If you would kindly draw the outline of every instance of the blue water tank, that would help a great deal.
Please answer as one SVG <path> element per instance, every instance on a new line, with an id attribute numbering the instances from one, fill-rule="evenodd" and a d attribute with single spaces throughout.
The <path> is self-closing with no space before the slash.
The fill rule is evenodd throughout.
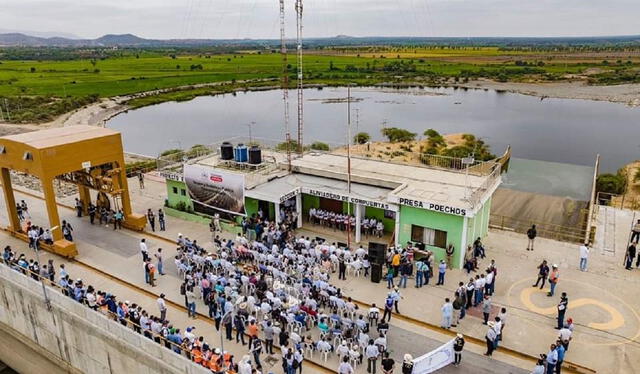
<path id="1" fill-rule="evenodd" d="M 247 162 L 248 160 L 248 147 L 241 143 L 239 144 L 238 144 L 234 150 L 234 158 L 236 162 Z"/>

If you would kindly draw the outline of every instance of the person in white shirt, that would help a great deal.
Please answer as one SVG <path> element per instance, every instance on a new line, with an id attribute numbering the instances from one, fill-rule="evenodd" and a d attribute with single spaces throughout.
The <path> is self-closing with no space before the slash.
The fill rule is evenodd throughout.
<path id="1" fill-rule="evenodd" d="M 585 243 L 579 248 L 580 254 L 580 267 L 579 265 L 580 270 L 584 272 L 585 271 L 587 270 L 587 264 L 588 256 L 590 251 L 589 247 L 589 243 Z"/>
<path id="2" fill-rule="evenodd" d="M 550 349 L 550 351 L 548 352 L 546 357 L 547 373 L 553 373 L 555 372 L 555 368 L 558 360 L 558 355 L 556 350 L 556 346 L 555 344 L 551 344 Z"/>
<path id="3" fill-rule="evenodd" d="M 165 301 L 165 295 L 163 292 L 157 300 L 158 307 L 160 312 L 160 320 L 164 322 L 166 318 L 167 309 Z"/>
<path id="4" fill-rule="evenodd" d="M 350 365 L 348 356 L 345 356 L 339 366 L 338 370 L 338 374 L 353 374 L 354 372 L 353 367 Z"/>
<path id="5" fill-rule="evenodd" d="M 148 258 L 149 260 L 147 244 L 146 243 L 146 239 L 142 238 L 139 244 L 140 251 L 142 255 L 143 261 L 143 262 L 147 261 Z"/>
<path id="6" fill-rule="evenodd" d="M 374 339 L 370 339 L 365 349 L 365 356 L 368 363 L 367 368 L 367 372 L 372 374 L 376 374 L 376 362 L 380 352 L 378 348 L 374 343 Z"/>
<path id="7" fill-rule="evenodd" d="M 346 340 L 343 340 L 340 345 L 339 344 L 336 348 L 336 354 L 341 358 L 349 355 L 349 347 Z"/>
<path id="8" fill-rule="evenodd" d="M 545 374 L 546 370 L 545 368 L 545 364 L 543 359 L 538 359 L 537 363 L 533 370 L 530 374 Z"/>

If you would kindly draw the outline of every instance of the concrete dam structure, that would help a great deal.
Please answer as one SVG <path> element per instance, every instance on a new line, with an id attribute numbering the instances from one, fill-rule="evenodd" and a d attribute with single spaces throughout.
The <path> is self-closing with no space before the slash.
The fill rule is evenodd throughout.
<path id="1" fill-rule="evenodd" d="M 0 356 L 0 360 L 20 373 L 45 373 L 49 374 L 68 373 L 174 373 L 203 374 L 211 372 L 187 359 L 92 310 L 52 288 L 47 287 L 47 295 L 51 304 L 50 310 L 46 307 L 42 284 L 0 263 Z"/>

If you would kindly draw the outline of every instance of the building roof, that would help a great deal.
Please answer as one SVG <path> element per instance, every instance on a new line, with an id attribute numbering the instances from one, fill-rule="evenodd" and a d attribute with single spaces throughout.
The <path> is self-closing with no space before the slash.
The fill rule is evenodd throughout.
<path id="1" fill-rule="evenodd" d="M 432 167 L 393 163 L 363 158 L 351 157 L 351 180 L 359 183 L 380 186 L 393 189 L 389 194 L 388 201 L 405 205 L 413 205 L 425 207 L 424 203 L 463 209 L 467 211 L 467 215 L 481 206 L 481 202 L 485 200 L 490 196 L 500 183 L 500 176 L 499 171 L 485 175 L 466 174 L 463 170 L 450 170 Z M 317 153 L 305 155 L 291 162 L 295 172 L 310 174 L 346 180 L 347 170 L 347 156 L 332 154 Z"/>
<path id="2" fill-rule="evenodd" d="M 330 197 L 329 194 L 336 198 L 349 197 L 358 201 L 367 202 L 370 206 L 374 203 L 383 203 L 387 201 L 387 196 L 392 190 L 388 188 L 379 187 L 357 183 L 351 183 L 351 193 L 348 192 L 348 187 L 347 182 L 330 178 L 318 176 L 301 174 L 289 174 L 285 176 L 268 182 L 246 191 L 248 197 L 274 202 L 280 202 L 282 197 L 293 191 L 299 190 L 303 193 Z M 397 210 L 392 207 L 385 207 L 391 210 Z M 382 204 L 380 207 L 385 208 Z"/>
<path id="3" fill-rule="evenodd" d="M 110 136 L 120 134 L 117 131 L 102 127 L 83 125 L 71 126 L 53 128 L 7 136 L 0 138 L 19 143 L 24 144 L 35 149 L 43 149 L 90 140 L 106 136 Z"/>

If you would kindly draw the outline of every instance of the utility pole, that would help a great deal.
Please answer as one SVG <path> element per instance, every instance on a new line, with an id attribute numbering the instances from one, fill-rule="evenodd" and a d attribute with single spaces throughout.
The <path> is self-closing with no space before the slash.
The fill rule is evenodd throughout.
<path id="1" fill-rule="evenodd" d="M 298 125 L 297 133 L 298 141 L 298 153 L 302 155 L 304 146 L 303 143 L 303 65 L 302 37 L 303 25 L 302 21 L 303 11 L 303 7 L 302 0 L 296 0 L 295 7 L 297 18 L 296 16 L 297 36 L 297 107 L 298 115 L 297 119 Z"/>
<path id="2" fill-rule="evenodd" d="M 288 75 L 288 69 L 287 52 L 285 36 L 285 13 L 284 0 L 279 0 L 280 10 L 280 32 L 281 46 L 280 51 L 282 58 L 282 70 L 281 85 L 283 94 L 284 112 L 284 119 L 285 137 L 287 157 L 288 167 L 288 171 L 292 170 L 291 161 L 291 141 L 289 119 L 289 112 L 288 89 L 289 80 Z"/>
<path id="3" fill-rule="evenodd" d="M 350 201 L 351 187 L 351 157 L 350 153 L 351 143 L 351 105 L 350 107 L 351 99 L 351 93 L 350 86 L 347 86 L 348 91 L 347 106 L 348 110 L 347 127 L 347 177 L 348 197 L 347 206 L 348 210 L 347 214 L 348 218 L 347 227 L 347 248 L 350 248 L 351 240 L 350 236 L 351 226 L 351 205 Z"/>
<path id="4" fill-rule="evenodd" d="M 253 121 L 247 124 L 247 125 L 249 129 L 249 145 L 252 145 L 253 141 L 252 140 L 252 126 L 256 124 L 256 123 L 257 122 Z"/>

